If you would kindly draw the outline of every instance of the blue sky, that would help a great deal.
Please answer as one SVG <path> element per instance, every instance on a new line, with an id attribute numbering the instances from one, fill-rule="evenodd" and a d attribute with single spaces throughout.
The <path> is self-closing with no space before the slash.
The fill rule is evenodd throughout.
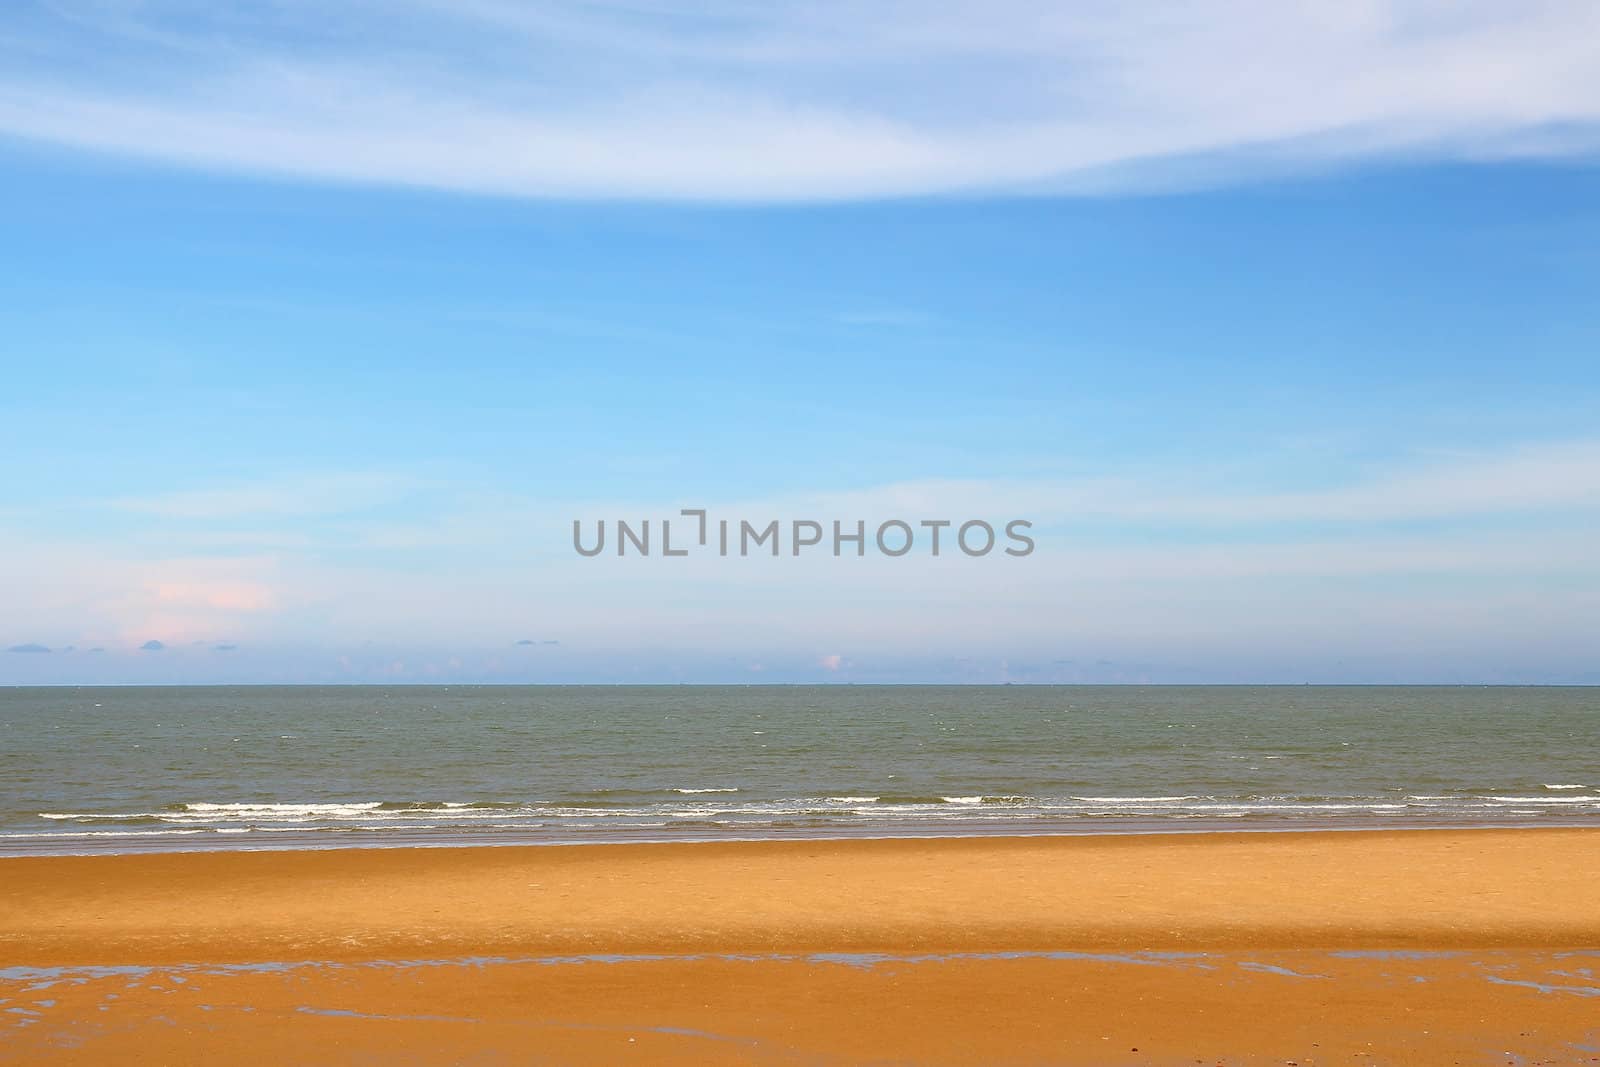
<path id="1" fill-rule="evenodd" d="M 1 681 L 1592 681 L 1600 679 L 1600 310 L 1600 172 L 1594 156 L 1600 61 L 1584 5 L 1534 4 L 1517 13 L 1427 5 L 1227 6 L 1204 26 L 1169 8 L 1004 6 L 969 40 L 954 4 L 912 34 L 884 8 L 776 7 L 758 17 L 715 6 L 410 5 L 407 20 L 284 1 L 250 18 L 174 1 L 23 4 L 0 17 L 1 444 L 12 458 L 0 480 L 0 649 Z M 570 547 L 570 521 L 658 516 L 696 505 L 730 517 L 1031 519 L 1040 545 L 1027 559 L 579 559 Z M 1219 52 L 1245 41 L 1279 46 L 1236 76 Z"/>

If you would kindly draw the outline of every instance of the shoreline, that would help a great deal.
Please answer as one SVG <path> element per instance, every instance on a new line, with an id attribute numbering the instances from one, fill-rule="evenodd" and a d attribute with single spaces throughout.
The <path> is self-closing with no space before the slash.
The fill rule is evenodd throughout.
<path id="1" fill-rule="evenodd" d="M 587 835 L 581 831 L 541 834 L 508 829 L 475 831 L 445 826 L 407 830 L 359 828 L 259 828 L 244 830 L 81 831 L 0 837 L 0 862 L 14 859 L 221 853 L 367 851 L 380 850 L 573 847 L 685 844 L 750 844 L 768 842 L 893 841 L 1187 836 L 1217 834 L 1282 834 L 1559 830 L 1600 830 L 1600 818 L 1546 816 L 1467 822 L 1450 820 L 1349 818 L 1334 826 L 1326 819 L 1263 818 L 1249 826 L 1228 819 L 1196 817 L 1193 825 L 1175 825 L 1172 819 L 1080 820 L 1032 830 L 1004 821 L 883 828 L 834 826 L 745 832 L 739 830 L 690 832 L 662 835 L 618 829 Z M 190 840 L 152 843 L 149 847 L 55 845 L 80 838 L 114 834 L 120 838 L 181 837 Z M 42 847 L 20 847 L 2 842 L 36 839 Z M 354 841 L 361 836 L 386 840 Z M 327 840 L 338 835 L 349 835 L 345 840 Z"/>

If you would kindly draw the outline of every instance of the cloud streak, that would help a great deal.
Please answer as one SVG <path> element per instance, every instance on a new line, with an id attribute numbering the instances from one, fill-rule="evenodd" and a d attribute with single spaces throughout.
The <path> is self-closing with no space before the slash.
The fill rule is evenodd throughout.
<path id="1" fill-rule="evenodd" d="M 1239 486 L 1239 470 L 1233 479 L 1208 474 L 1204 465 L 1154 472 L 1116 472 L 1075 479 L 907 481 L 847 491 L 798 494 L 720 505 L 719 513 L 796 517 L 927 518 L 1023 516 L 1045 524 L 1109 521 L 1158 527 L 1179 525 L 1268 529 L 1286 524 L 1321 523 L 1352 527 L 1376 523 L 1489 520 L 1541 515 L 1588 514 L 1600 508 L 1600 441 L 1579 439 L 1511 445 L 1495 450 L 1459 451 L 1397 459 L 1314 490 Z M 582 514 L 630 516 L 651 505 L 618 503 L 603 508 L 584 505 Z M 1296 470 L 1296 483 L 1304 483 L 1305 472 Z M 657 511 L 676 503 L 654 504 Z"/>
<path id="2" fill-rule="evenodd" d="M 1600 146 L 1600 9 L 1582 0 L 1444 4 L 1429 0 L 1303 3 L 1237 0 L 1210 5 L 1010 2 L 731 5 L 713 0 L 627 5 L 411 0 L 399 18 L 392 4 L 323 5 L 284 0 L 265 14 L 177 1 L 63 0 L 16 19 L 0 50 L 0 133 L 205 168 L 521 196 L 731 200 L 807 200 L 978 192 L 1101 191 L 1216 180 L 1404 155 L 1446 159 L 1590 155 Z"/>

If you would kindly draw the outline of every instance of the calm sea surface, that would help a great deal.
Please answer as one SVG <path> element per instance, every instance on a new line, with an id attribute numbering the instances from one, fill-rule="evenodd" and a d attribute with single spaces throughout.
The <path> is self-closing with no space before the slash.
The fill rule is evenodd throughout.
<path id="1" fill-rule="evenodd" d="M 1600 824 L 1600 688 L 1235 687 L 450 687 L 0 688 L 0 853 L 803 836 L 1085 832 L 1309 827 Z"/>

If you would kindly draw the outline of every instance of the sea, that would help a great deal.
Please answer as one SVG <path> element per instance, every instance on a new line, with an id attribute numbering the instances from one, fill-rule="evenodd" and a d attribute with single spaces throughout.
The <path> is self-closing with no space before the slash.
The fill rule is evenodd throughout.
<path id="1" fill-rule="evenodd" d="M 311 686 L 0 688 L 0 855 L 190 850 L 1004 834 L 1137 833 L 1178 831 L 1600 825 L 1600 687 L 1048 686 Z"/>

